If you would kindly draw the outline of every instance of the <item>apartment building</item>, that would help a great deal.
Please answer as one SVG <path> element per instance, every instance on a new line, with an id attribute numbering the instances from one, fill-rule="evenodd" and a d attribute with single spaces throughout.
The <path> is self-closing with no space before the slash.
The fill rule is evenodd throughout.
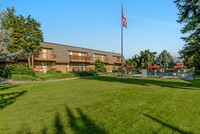
<path id="1" fill-rule="evenodd" d="M 42 42 L 41 44 L 40 42 L 41 47 L 39 51 L 34 57 L 34 69 L 35 71 L 39 71 L 43 70 L 44 72 L 48 70 L 49 69 L 51 69 L 63 72 L 82 71 L 91 71 L 95 69 L 94 64 L 97 59 L 104 63 L 106 68 L 108 72 L 116 71 L 121 65 L 122 61 L 123 61 L 120 54 L 116 53 L 109 52 L 91 49 L 84 48 L 66 45 L 51 43 L 46 42 Z M 21 61 L 17 60 L 19 61 L 17 62 L 23 62 Z"/>

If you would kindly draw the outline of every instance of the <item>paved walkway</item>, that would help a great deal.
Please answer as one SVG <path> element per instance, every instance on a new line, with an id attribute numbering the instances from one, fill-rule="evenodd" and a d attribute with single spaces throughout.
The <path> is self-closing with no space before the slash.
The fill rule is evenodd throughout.
<path id="1" fill-rule="evenodd" d="M 47 80 L 41 81 L 43 80 L 37 81 L 13 81 L 9 79 L 5 79 L 2 81 L 0 81 L 0 85 L 11 84 L 27 83 L 42 83 L 46 82 L 44 83 L 49 82 L 62 81 L 69 80 L 73 80 L 77 79 L 86 78 L 97 77 L 95 76 L 89 76 L 85 77 L 79 77 L 71 78 L 61 79 L 51 80 Z"/>
<path id="2" fill-rule="evenodd" d="M 14 84 L 14 81 L 7 79 L 2 79 L 4 80 L 0 81 L 0 85 L 13 84 Z"/>
<path id="3" fill-rule="evenodd" d="M 14 84 L 25 83 L 42 83 L 46 82 L 44 83 L 48 82 L 61 81 L 67 80 L 71 80 L 80 79 L 79 77 L 75 78 L 71 78 L 61 79 L 51 80 L 47 80 L 41 81 L 43 80 L 39 81 L 14 81 L 7 79 L 6 79 L 2 81 L 0 81 L 0 85 L 10 84 Z"/>

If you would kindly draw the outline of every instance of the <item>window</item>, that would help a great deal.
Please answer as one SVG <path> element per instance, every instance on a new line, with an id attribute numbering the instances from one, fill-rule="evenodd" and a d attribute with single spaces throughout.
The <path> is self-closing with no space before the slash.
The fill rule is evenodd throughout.
<path id="1" fill-rule="evenodd" d="M 48 58 L 52 58 L 53 50 L 52 49 L 48 49 L 43 48 L 41 49 L 42 53 L 42 56 L 41 54 L 42 58 L 47 59 Z"/>

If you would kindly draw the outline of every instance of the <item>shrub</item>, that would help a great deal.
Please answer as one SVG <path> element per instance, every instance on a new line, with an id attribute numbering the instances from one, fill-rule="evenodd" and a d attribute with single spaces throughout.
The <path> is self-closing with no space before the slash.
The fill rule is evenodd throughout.
<path id="1" fill-rule="evenodd" d="M 83 71 L 81 72 L 74 72 L 74 75 L 79 77 L 88 76 L 94 76 L 96 74 L 93 72 L 89 72 Z"/>
<path id="2" fill-rule="evenodd" d="M 195 74 L 200 75 L 200 70 L 196 70 L 195 73 Z"/>
<path id="3" fill-rule="evenodd" d="M 42 80 L 52 79 L 56 77 L 55 76 L 51 74 L 42 73 L 38 72 L 36 72 L 36 77 Z"/>
<path id="4" fill-rule="evenodd" d="M 0 69 L 0 77 L 9 78 L 11 77 L 12 72 L 14 69 L 14 67 L 12 66 L 7 66 L 5 67 Z"/>
<path id="5" fill-rule="evenodd" d="M 72 78 L 76 76 L 75 74 L 71 73 L 59 73 L 59 76 L 62 78 Z"/>
<path id="6" fill-rule="evenodd" d="M 45 73 L 38 73 L 40 72 L 36 73 L 36 77 L 43 80 L 52 79 L 60 79 L 67 78 L 71 78 L 75 77 L 75 74 L 71 73 L 59 73 L 61 72 L 58 73 L 57 71 L 51 70 L 49 70 Z"/>
<path id="7" fill-rule="evenodd" d="M 95 67 L 94 72 L 98 73 L 101 72 L 106 72 L 105 64 L 98 60 L 96 60 L 95 63 Z"/>
<path id="8" fill-rule="evenodd" d="M 58 73 L 56 71 L 52 70 L 47 70 L 46 74 L 57 75 Z"/>
<path id="9" fill-rule="evenodd" d="M 16 74 L 25 75 L 35 76 L 35 72 L 30 68 L 22 65 L 17 65 L 19 66 L 15 66 L 12 72 L 12 74 Z"/>
<path id="10" fill-rule="evenodd" d="M 30 80 L 32 81 L 39 80 L 33 76 L 29 75 L 13 74 L 11 77 L 12 80 Z"/>

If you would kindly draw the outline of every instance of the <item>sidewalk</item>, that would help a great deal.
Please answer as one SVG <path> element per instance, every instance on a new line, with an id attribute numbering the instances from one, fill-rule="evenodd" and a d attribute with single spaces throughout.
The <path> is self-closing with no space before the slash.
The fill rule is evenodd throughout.
<path id="1" fill-rule="evenodd" d="M 11 84 L 15 84 L 15 82 L 11 80 L 7 79 L 2 79 L 4 80 L 0 81 L 0 85 Z"/>
<path id="2" fill-rule="evenodd" d="M 0 81 L 0 85 L 11 84 L 27 83 L 39 83 L 50 82 L 63 81 L 68 80 L 72 80 L 84 78 L 97 77 L 95 76 L 89 76 L 85 77 L 81 77 L 69 78 L 62 79 L 48 80 L 34 81 L 13 81 L 9 79 L 5 79 L 2 81 Z"/>

